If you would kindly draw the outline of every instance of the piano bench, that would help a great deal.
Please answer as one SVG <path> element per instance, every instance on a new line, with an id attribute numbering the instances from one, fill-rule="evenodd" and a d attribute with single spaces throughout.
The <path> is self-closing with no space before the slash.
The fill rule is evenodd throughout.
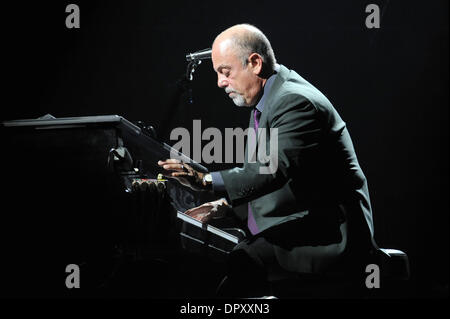
<path id="1" fill-rule="evenodd" d="M 408 295 L 408 289 L 410 274 L 409 260 L 407 254 L 401 250 L 393 249 L 380 248 L 377 252 L 375 257 L 372 263 L 377 265 L 379 270 L 379 287 L 374 287 L 368 286 L 366 282 L 373 273 L 371 271 L 365 272 L 368 268 L 362 270 L 360 274 L 331 273 L 323 274 L 303 274 L 284 272 L 276 272 L 270 275 L 268 279 L 271 287 L 271 295 L 280 298 L 314 298 L 321 299 L 328 298 L 337 299 L 350 298 L 354 299 L 383 298 L 400 298 Z"/>
<path id="2" fill-rule="evenodd" d="M 393 249 L 379 248 L 379 262 L 380 270 L 382 277 L 394 280 L 408 280 L 410 277 L 410 269 L 409 260 L 407 254 L 401 250 Z"/>
<path id="3" fill-rule="evenodd" d="M 354 279 L 343 275 L 315 274 L 293 274 L 290 276 L 284 277 L 278 276 L 275 278 L 269 278 L 271 290 L 270 294 L 280 299 L 331 299 L 354 298 L 361 296 L 360 289 L 360 285 L 357 284 Z"/>

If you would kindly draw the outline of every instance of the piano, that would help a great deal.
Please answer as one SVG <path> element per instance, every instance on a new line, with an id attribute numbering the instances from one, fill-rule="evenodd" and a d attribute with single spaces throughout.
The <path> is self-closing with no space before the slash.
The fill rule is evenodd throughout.
<path id="1" fill-rule="evenodd" d="M 214 199 L 208 192 L 195 192 L 173 180 L 159 178 L 163 172 L 157 164 L 158 160 L 170 158 L 173 154 L 199 171 L 206 172 L 206 168 L 157 139 L 151 128 L 135 124 L 118 115 L 54 118 L 48 115 L 38 119 L 24 119 L 3 122 L 0 126 L 2 147 L 2 208 L 0 237 L 2 256 L 0 271 L 7 279 L 0 287 L 0 296 L 48 296 L 57 297 L 121 295 L 126 294 L 148 297 L 210 297 L 222 277 L 227 255 L 245 236 L 245 232 L 235 225 L 237 221 L 230 217 L 230 227 L 202 223 L 185 214 L 185 210 Z M 80 266 L 81 280 L 80 289 L 69 289 L 64 285 L 66 276 L 65 268 L 69 263 Z M 203 279 L 196 275 L 201 270 Z M 211 285 L 204 284 L 209 280 Z"/>

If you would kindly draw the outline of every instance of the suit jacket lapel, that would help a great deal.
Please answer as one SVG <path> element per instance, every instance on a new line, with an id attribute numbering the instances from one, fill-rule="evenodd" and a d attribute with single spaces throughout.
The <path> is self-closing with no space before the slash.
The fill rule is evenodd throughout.
<path id="1" fill-rule="evenodd" d="M 264 108 L 259 121 L 259 128 L 266 128 L 269 126 L 267 122 L 268 122 L 268 117 L 271 111 L 269 107 L 272 102 L 279 94 L 279 89 L 286 80 L 290 72 L 287 68 L 280 64 L 280 68 L 272 85 L 269 92 L 268 91 L 264 103 Z M 250 114 L 249 126 L 250 130 L 254 128 L 254 108 Z M 245 149 L 245 156 L 244 163 L 248 162 L 248 146 L 249 140 L 248 142 L 248 138 Z M 265 132 L 268 133 L 270 134 L 270 132 Z"/>
<path id="2" fill-rule="evenodd" d="M 267 96 L 265 98 L 263 111 L 261 115 L 259 123 L 259 127 L 267 127 L 267 119 L 270 113 L 269 107 L 274 99 L 278 97 L 279 93 L 279 89 L 286 80 L 290 72 L 287 68 L 280 64 L 280 69 L 276 76 L 272 85 L 269 92 L 267 92 Z M 251 122 L 253 123 L 253 112 L 252 110 Z"/>

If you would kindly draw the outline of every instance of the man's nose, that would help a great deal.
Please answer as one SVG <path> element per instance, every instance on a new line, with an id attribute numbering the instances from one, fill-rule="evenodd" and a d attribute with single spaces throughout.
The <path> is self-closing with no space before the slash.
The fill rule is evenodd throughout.
<path id="1" fill-rule="evenodd" d="M 218 78 L 218 87 L 220 88 L 224 88 L 228 86 L 228 82 L 226 78 L 223 76 L 219 75 Z"/>

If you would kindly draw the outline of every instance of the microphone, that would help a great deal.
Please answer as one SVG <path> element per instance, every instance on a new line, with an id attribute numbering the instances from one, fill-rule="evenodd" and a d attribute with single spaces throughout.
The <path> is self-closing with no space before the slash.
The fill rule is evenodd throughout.
<path id="1" fill-rule="evenodd" d="M 207 48 L 207 49 L 197 51 L 193 53 L 190 53 L 186 54 L 186 59 L 187 61 L 191 61 L 207 59 L 211 59 L 211 48 Z"/>

